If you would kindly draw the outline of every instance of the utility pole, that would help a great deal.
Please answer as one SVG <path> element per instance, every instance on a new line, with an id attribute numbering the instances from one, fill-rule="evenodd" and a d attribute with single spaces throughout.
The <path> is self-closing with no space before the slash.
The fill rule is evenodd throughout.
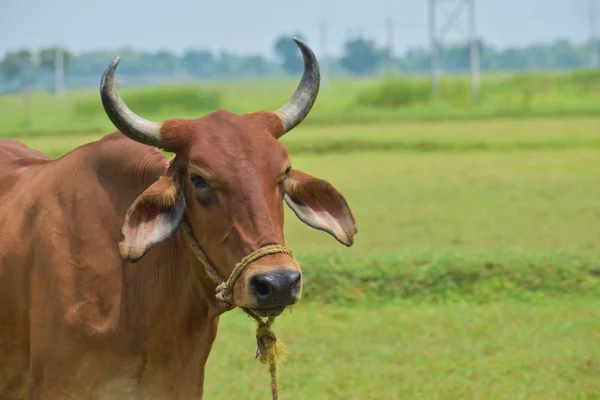
<path id="1" fill-rule="evenodd" d="M 434 95 L 438 95 L 439 77 L 439 68 L 437 35 L 436 18 L 436 0 L 429 0 L 429 28 L 431 48 L 431 77 L 432 91 Z"/>
<path id="2" fill-rule="evenodd" d="M 471 87 L 473 100 L 477 100 L 479 96 L 479 86 L 480 64 L 478 41 L 476 30 L 475 1 L 475 0 L 469 0 L 469 24 L 470 46 L 470 57 Z"/>
<path id="3" fill-rule="evenodd" d="M 54 61 L 55 63 L 54 68 L 55 78 L 54 76 L 55 84 L 55 95 L 58 97 L 63 97 L 64 73 L 64 51 L 58 46 L 55 47 Z"/>
<path id="4" fill-rule="evenodd" d="M 327 23 L 324 19 L 320 25 L 319 29 L 320 43 L 322 64 L 322 70 L 321 87 L 325 89 L 326 82 L 329 78 L 329 59 L 327 49 Z"/>
<path id="5" fill-rule="evenodd" d="M 24 55 L 20 60 L 21 89 L 23 93 L 24 99 L 25 125 L 27 133 L 31 134 L 32 132 L 31 100 L 30 98 L 29 81 L 30 67 Z"/>
<path id="6" fill-rule="evenodd" d="M 479 95 L 480 81 L 479 77 L 480 73 L 480 58 L 476 28 L 475 0 L 454 0 L 454 11 L 444 19 L 442 28 L 438 30 L 437 21 L 438 14 L 437 9 L 444 0 L 429 0 L 429 31 L 431 47 L 431 71 L 432 91 L 435 96 L 439 92 L 440 63 L 439 54 L 442 41 L 445 34 L 452 29 L 464 37 L 466 33 L 459 26 L 458 20 L 465 7 L 468 6 L 468 38 L 466 39 L 470 45 L 470 71 L 472 95 L 473 99 L 477 99 Z"/>
<path id="7" fill-rule="evenodd" d="M 589 63 L 589 67 L 593 69 L 598 68 L 598 51 L 596 39 L 596 13 L 594 3 L 595 0 L 589 0 L 589 22 L 590 34 Z"/>
<path id="8" fill-rule="evenodd" d="M 387 72 L 389 78 L 393 77 L 394 73 L 394 59 L 393 55 L 394 37 L 394 25 L 393 20 L 390 16 L 386 19 L 387 33 L 387 47 L 386 51 L 387 63 Z"/>

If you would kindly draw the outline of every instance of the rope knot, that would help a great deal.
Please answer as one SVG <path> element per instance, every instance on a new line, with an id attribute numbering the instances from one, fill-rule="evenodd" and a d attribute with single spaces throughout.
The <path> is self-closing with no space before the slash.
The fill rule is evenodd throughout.
<path id="1" fill-rule="evenodd" d="M 286 346 L 282 341 L 278 340 L 268 323 L 261 322 L 257 328 L 256 338 L 257 340 L 257 350 L 256 359 L 257 357 L 262 364 L 272 364 L 286 355 Z"/>
<path id="2" fill-rule="evenodd" d="M 224 308 L 231 308 L 233 301 L 233 295 L 227 282 L 221 282 L 216 288 L 216 294 L 215 296 L 219 305 Z"/>

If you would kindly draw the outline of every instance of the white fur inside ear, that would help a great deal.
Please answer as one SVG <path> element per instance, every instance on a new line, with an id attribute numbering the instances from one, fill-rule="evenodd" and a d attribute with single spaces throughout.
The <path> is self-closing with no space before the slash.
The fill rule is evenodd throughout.
<path id="1" fill-rule="evenodd" d="M 129 262 L 135 262 L 142 258 L 149 250 L 163 242 L 173 235 L 182 224 L 185 214 L 185 200 L 183 194 L 177 191 L 175 185 L 171 184 L 165 190 L 140 196 L 128 211 L 122 229 L 124 239 L 119 245 L 120 257 Z"/>
<path id="2" fill-rule="evenodd" d="M 357 231 L 351 215 L 349 211 L 345 211 L 348 207 L 343 203 L 335 208 L 341 212 L 341 217 L 334 217 L 320 202 L 316 201 L 315 204 L 308 205 L 300 200 L 292 198 L 285 193 L 284 199 L 286 203 L 292 210 L 298 218 L 308 225 L 314 228 L 328 233 L 341 243 L 349 247 L 354 243 L 353 236 Z"/>

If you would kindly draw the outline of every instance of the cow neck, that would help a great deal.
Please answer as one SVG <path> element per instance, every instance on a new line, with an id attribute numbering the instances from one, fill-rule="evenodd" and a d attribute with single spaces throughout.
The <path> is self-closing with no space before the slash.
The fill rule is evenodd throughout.
<path id="1" fill-rule="evenodd" d="M 229 310 L 233 305 L 233 288 L 238 278 L 248 266 L 264 256 L 275 254 L 286 254 L 293 258 L 293 253 L 290 249 L 282 245 L 269 245 L 261 247 L 241 259 L 236 265 L 227 279 L 222 278 L 211 263 L 206 254 L 200 247 L 194 236 L 192 229 L 188 221 L 184 219 L 182 229 L 191 249 L 209 277 L 216 285 L 216 298 L 219 306 Z M 243 311 L 255 320 L 257 324 L 256 338 L 257 342 L 257 358 L 264 364 L 268 364 L 270 372 L 272 395 L 273 400 L 278 400 L 278 388 L 276 366 L 277 360 L 285 355 L 285 344 L 279 340 L 271 329 L 276 317 L 270 317 L 265 321 L 249 308 L 240 307 Z"/>

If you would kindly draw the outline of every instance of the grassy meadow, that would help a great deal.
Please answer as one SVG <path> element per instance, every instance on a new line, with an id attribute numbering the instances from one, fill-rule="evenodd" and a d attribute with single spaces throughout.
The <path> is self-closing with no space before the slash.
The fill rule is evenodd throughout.
<path id="1" fill-rule="evenodd" d="M 419 93 L 420 81 L 399 84 L 398 106 L 378 103 L 377 95 L 387 84 L 367 79 L 354 82 L 327 82 L 308 121 L 283 138 L 295 168 L 330 181 L 344 194 L 356 216 L 359 233 L 352 248 L 345 248 L 326 234 L 303 225 L 288 211 L 286 218 L 286 239 L 304 266 L 305 282 L 303 301 L 276 321 L 276 332 L 289 348 L 288 361 L 280 367 L 281 399 L 600 399 L 600 96 L 594 92 L 596 75 L 557 74 L 547 75 L 484 77 L 481 101 L 470 101 L 462 78 L 452 78 L 436 100 Z M 101 111 L 97 90 L 81 90 L 57 100 L 48 94 L 31 94 L 32 132 L 23 123 L 23 96 L 0 96 L 0 137 L 16 137 L 54 158 L 114 130 Z M 217 94 L 200 97 L 186 88 L 121 88 L 124 98 L 136 113 L 152 119 L 199 116 L 215 105 L 238 112 L 276 108 L 290 96 L 296 82 L 191 85 Z M 270 395 L 267 368 L 255 360 L 254 323 L 237 310 L 223 316 L 217 341 L 207 367 L 206 398 L 265 399 Z M 168 100 L 162 108 L 147 99 L 153 94 Z M 187 100 L 200 103 L 197 110 L 186 104 Z"/>
<path id="2" fill-rule="evenodd" d="M 593 116 L 600 113 L 600 71 L 581 71 L 540 74 L 529 73 L 484 75 L 481 80 L 481 92 L 478 101 L 471 100 L 468 76 L 448 76 L 441 79 L 439 94 L 432 97 L 428 80 L 421 76 L 383 81 L 371 78 L 324 81 L 318 100 L 304 125 L 373 124 L 439 120 L 443 121 L 524 117 Z M 223 108 L 240 113 L 263 109 L 274 110 L 289 99 L 298 82 L 298 77 L 286 81 L 193 83 L 168 86 L 129 87 L 126 82 L 117 85 L 123 98 L 132 109 L 150 119 L 159 120 L 176 117 L 193 118 L 217 108 Z M 56 98 L 50 93 L 17 94 L 0 96 L 0 137 L 22 134 L 37 135 L 46 133 L 76 134 L 111 130 L 112 126 L 103 112 L 97 88 L 72 91 L 65 98 Z"/>

